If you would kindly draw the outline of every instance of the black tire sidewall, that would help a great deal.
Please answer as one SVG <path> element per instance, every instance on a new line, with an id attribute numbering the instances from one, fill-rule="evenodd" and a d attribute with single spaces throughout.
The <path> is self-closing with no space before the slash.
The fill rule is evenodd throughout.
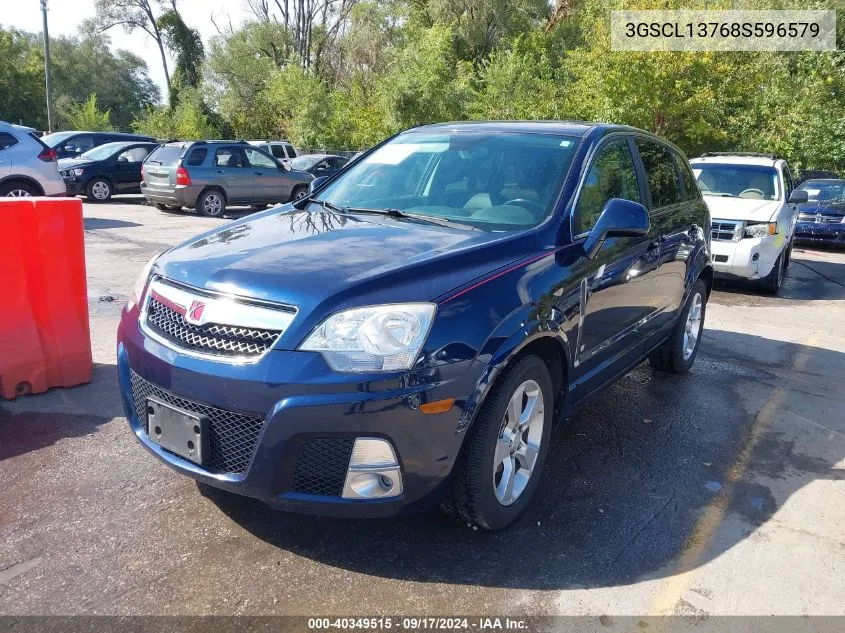
<path id="1" fill-rule="evenodd" d="M 201 215 L 206 217 L 217 218 L 223 217 L 225 215 L 226 207 L 226 203 L 225 196 L 219 191 L 213 189 L 202 192 L 198 198 L 196 204 L 196 211 Z M 209 195 L 216 195 L 220 197 L 222 206 L 220 214 L 213 215 L 207 214 L 205 211 L 204 202 Z"/>
<path id="2" fill-rule="evenodd" d="M 307 187 L 300 185 L 293 188 L 289 202 L 293 202 L 297 201 L 297 194 L 301 191 L 305 191 L 307 196 Z"/>
<path id="3" fill-rule="evenodd" d="M 473 439 L 480 446 L 475 446 L 469 463 L 470 477 L 478 479 L 477 512 L 484 527 L 493 530 L 502 529 L 514 521 L 524 510 L 529 503 L 540 482 L 544 463 L 549 447 L 554 406 L 552 381 L 545 363 L 535 355 L 521 360 L 507 376 L 492 401 L 485 402 L 483 420 L 476 420 L 489 426 L 483 436 L 476 435 Z M 500 428 L 508 403 L 516 388 L 529 378 L 535 380 L 542 390 L 544 403 L 544 424 L 540 450 L 529 483 L 518 500 L 510 506 L 501 506 L 495 495 L 493 461 Z"/>
<path id="4" fill-rule="evenodd" d="M 26 191 L 33 197 L 39 196 L 39 193 L 32 186 L 27 183 L 17 182 L 12 182 L 4 185 L 0 185 L 0 197 L 6 197 L 12 191 L 18 189 Z"/>
<path id="5" fill-rule="evenodd" d="M 694 363 L 702 341 L 707 307 L 707 291 L 704 282 L 700 279 L 693 285 L 672 337 L 671 358 L 672 368 L 675 373 L 686 373 Z M 693 299 L 696 294 L 700 294 L 702 303 L 702 309 L 700 329 L 694 350 L 688 360 L 683 358 L 683 339 L 688 315 L 693 303 Z"/>
<path id="6" fill-rule="evenodd" d="M 779 293 L 783 285 L 785 270 L 784 259 L 786 255 L 786 248 L 778 256 L 771 272 L 763 279 L 761 283 L 764 291 L 770 294 L 775 295 Z"/>

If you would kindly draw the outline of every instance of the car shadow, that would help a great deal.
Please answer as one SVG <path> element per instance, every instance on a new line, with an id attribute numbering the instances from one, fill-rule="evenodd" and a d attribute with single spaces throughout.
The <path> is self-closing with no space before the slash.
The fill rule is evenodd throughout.
<path id="1" fill-rule="evenodd" d="M 752 301 L 753 305 L 776 302 L 780 300 L 811 301 L 825 301 L 845 299 L 845 263 L 812 259 L 803 256 L 803 251 L 796 247 L 793 252 L 790 264 L 785 274 L 783 287 L 776 297 L 764 293 L 753 283 L 717 280 L 716 286 L 719 291 L 733 295 L 743 295 Z"/>
<path id="2" fill-rule="evenodd" d="M 85 436 L 94 432 L 102 425 L 114 418 L 123 414 L 116 365 L 95 363 L 91 382 L 71 388 L 55 388 L 44 393 L 21 396 L 11 401 L 0 400 L 0 461 L 52 445 L 65 438 Z M 95 407 L 90 406 L 92 402 L 96 403 Z"/>
<path id="3" fill-rule="evenodd" d="M 119 228 L 126 228 L 142 226 L 140 223 L 122 220 L 104 218 L 84 217 L 84 230 L 95 230 Z"/>
<path id="4" fill-rule="evenodd" d="M 838 425 L 827 416 L 832 397 L 843 403 L 838 387 L 845 376 L 845 354 L 719 330 L 707 330 L 701 355 L 690 373 L 684 376 L 658 375 L 643 363 L 556 429 L 539 490 L 521 519 L 499 534 L 475 531 L 438 513 L 379 520 L 344 520 L 294 515 L 274 511 L 261 503 L 202 485 L 201 492 L 244 529 L 276 547 L 341 569 L 387 578 L 421 582 L 438 582 L 508 588 L 553 589 L 618 586 L 647 577 L 673 575 L 677 558 L 696 544 L 697 524 L 707 508 L 720 503 L 735 520 L 720 529 L 719 536 L 694 559 L 694 566 L 703 565 L 763 528 L 790 495 L 815 479 L 843 479 L 843 471 L 833 467 L 844 455 L 803 455 L 795 447 L 795 438 L 777 423 L 762 429 L 756 421 L 765 402 L 777 391 L 785 389 L 780 416 L 799 408 L 808 425 Z M 740 462 L 744 476 L 731 478 Z M 797 359 L 801 359 L 802 372 L 794 372 Z"/>

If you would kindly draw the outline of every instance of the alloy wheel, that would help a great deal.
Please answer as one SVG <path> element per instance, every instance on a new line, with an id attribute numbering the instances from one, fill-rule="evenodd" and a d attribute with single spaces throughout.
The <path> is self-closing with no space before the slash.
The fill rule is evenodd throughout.
<path id="1" fill-rule="evenodd" d="M 105 182 L 100 180 L 93 183 L 91 189 L 92 194 L 95 199 L 100 200 L 105 200 L 109 198 L 110 192 L 110 186 Z"/>
<path id="2" fill-rule="evenodd" d="M 7 194 L 8 197 L 32 197 L 30 192 L 26 190 L 22 189 L 11 189 Z"/>
<path id="3" fill-rule="evenodd" d="M 495 495 L 501 505 L 508 506 L 516 502 L 525 490 L 531 478 L 539 454 L 543 436 L 544 414 L 543 393 L 538 383 L 530 379 L 519 385 L 512 395 L 503 418 L 495 449 L 493 462 L 494 474 L 493 482 Z"/>
<path id="4" fill-rule="evenodd" d="M 692 299 L 687 316 L 683 338 L 683 357 L 684 361 L 689 360 L 695 350 L 697 342 L 701 332 L 703 302 L 700 294 L 696 292 Z"/>
<path id="5" fill-rule="evenodd" d="M 218 215 L 222 212 L 223 206 L 222 200 L 218 194 L 208 194 L 203 201 L 203 208 L 206 214 L 210 216 L 214 216 Z"/>

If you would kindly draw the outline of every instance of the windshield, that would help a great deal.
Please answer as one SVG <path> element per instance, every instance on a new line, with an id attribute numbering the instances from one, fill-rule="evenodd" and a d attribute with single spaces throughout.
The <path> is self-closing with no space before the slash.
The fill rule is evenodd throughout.
<path id="1" fill-rule="evenodd" d="M 325 157 L 321 155 L 307 155 L 292 159 L 289 161 L 292 168 L 299 170 L 307 170 Z"/>
<path id="2" fill-rule="evenodd" d="M 67 139 L 76 133 L 74 132 L 57 132 L 42 136 L 40 140 L 48 146 L 54 149 L 60 145 Z"/>
<path id="3" fill-rule="evenodd" d="M 109 157 L 121 149 L 129 145 L 126 143 L 115 142 L 113 143 L 108 143 L 89 150 L 80 155 L 81 158 L 85 158 L 91 160 L 101 160 Z"/>
<path id="4" fill-rule="evenodd" d="M 338 179 L 318 194 L 319 198 L 342 207 L 374 209 L 397 209 L 405 212 L 441 218 L 490 231 L 519 230 L 537 225 L 550 214 L 578 144 L 577 137 L 544 134 L 455 132 L 451 133 L 409 132 L 400 136 L 366 156 L 350 164 Z"/>
<path id="5" fill-rule="evenodd" d="M 808 192 L 809 201 L 834 201 L 841 202 L 845 201 L 845 180 L 811 180 L 803 183 L 797 188 Z"/>
<path id="6" fill-rule="evenodd" d="M 774 167 L 751 165 L 697 163 L 692 166 L 699 188 L 703 195 L 716 196 L 736 197 L 748 199 L 771 200 L 779 199 L 778 175 Z"/>

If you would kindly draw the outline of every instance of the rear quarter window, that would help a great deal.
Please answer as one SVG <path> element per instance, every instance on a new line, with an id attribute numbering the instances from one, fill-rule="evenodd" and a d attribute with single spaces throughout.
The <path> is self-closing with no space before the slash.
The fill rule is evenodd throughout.
<path id="1" fill-rule="evenodd" d="M 0 150 L 4 150 L 18 143 L 18 139 L 10 133 L 4 132 L 0 132 Z"/>
<path id="2" fill-rule="evenodd" d="M 162 145 L 152 152 L 145 162 L 156 163 L 163 165 L 175 165 L 181 156 L 184 148 L 180 145 Z"/>
<path id="3" fill-rule="evenodd" d="M 681 185 L 678 181 L 678 172 L 669 149 L 660 143 L 645 139 L 637 138 L 635 142 L 645 170 L 649 187 L 651 192 L 652 204 L 655 209 L 683 202 L 685 196 L 681 193 Z"/>
<path id="4" fill-rule="evenodd" d="M 197 148 L 192 150 L 187 159 L 186 164 L 189 166 L 199 166 L 203 164 L 207 156 L 207 148 Z"/>
<path id="5" fill-rule="evenodd" d="M 676 153 L 673 154 L 683 181 L 683 187 L 687 200 L 694 200 L 701 197 L 701 193 L 699 189 L 694 175 L 688 161 L 682 156 Z"/>

